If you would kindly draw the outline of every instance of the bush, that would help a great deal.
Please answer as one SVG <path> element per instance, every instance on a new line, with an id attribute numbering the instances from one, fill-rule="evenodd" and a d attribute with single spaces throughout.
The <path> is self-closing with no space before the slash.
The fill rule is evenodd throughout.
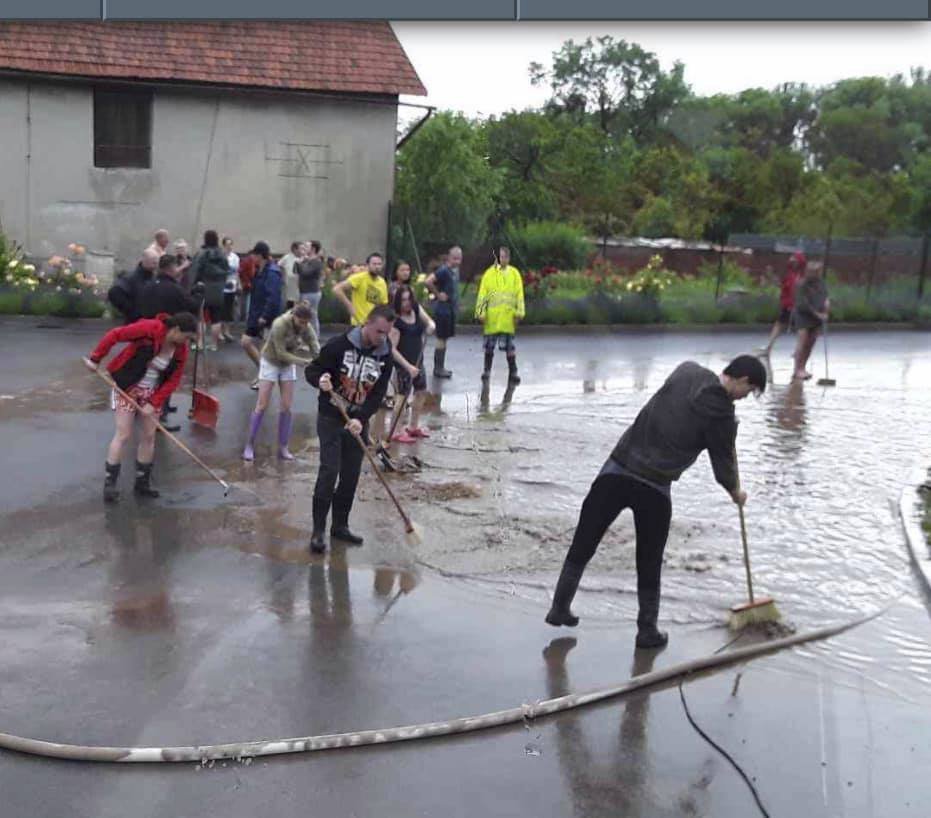
<path id="1" fill-rule="evenodd" d="M 586 262 L 591 250 L 591 246 L 583 230 L 568 224 L 557 222 L 534 222 L 512 229 L 510 237 L 516 251 L 512 253 L 512 259 L 532 269 L 540 269 L 546 267 L 555 267 L 560 270 L 569 270 L 581 268 Z"/>
<path id="2" fill-rule="evenodd" d="M 0 291 L 0 314 L 45 315 L 67 318 L 98 318 L 103 316 L 106 308 L 104 302 L 88 292 L 76 293 L 64 293 L 44 291 L 28 291 L 21 288 Z"/>

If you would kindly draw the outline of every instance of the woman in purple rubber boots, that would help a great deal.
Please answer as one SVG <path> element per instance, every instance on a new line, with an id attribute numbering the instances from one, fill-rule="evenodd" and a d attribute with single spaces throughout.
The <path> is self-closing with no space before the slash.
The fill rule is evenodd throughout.
<path id="1" fill-rule="evenodd" d="M 248 440 L 242 455 L 244 460 L 251 461 L 255 458 L 254 444 L 276 382 L 279 386 L 280 396 L 278 431 L 278 457 L 285 460 L 295 459 L 288 448 L 292 422 L 291 409 L 297 375 L 296 365 L 306 366 L 319 353 L 320 347 L 317 336 L 310 324 L 314 312 L 308 304 L 301 302 L 292 309 L 275 319 L 261 353 L 259 376 L 259 388 L 256 406 L 251 416 Z M 295 354 L 302 345 L 309 350 L 306 356 Z"/>

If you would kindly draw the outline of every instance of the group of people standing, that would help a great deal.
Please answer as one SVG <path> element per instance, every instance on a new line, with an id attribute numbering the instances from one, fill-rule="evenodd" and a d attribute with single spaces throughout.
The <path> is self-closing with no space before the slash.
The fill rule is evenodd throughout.
<path id="1" fill-rule="evenodd" d="M 384 275 L 384 256 L 376 252 L 332 288 L 333 296 L 345 307 L 352 328 L 320 347 L 318 308 L 330 265 L 324 259 L 320 242 L 293 242 L 289 252 L 276 261 L 267 242 L 259 241 L 243 257 L 234 252 L 232 240 L 206 230 L 201 248 L 192 259 L 179 242 L 171 253 L 169 232 L 158 230 L 135 270 L 115 281 L 108 298 L 123 313 L 125 325 L 108 332 L 84 362 L 94 370 L 115 344 L 128 344 L 107 366 L 112 378 L 132 401 L 113 395 L 117 421 L 106 464 L 104 499 L 116 501 L 120 452 L 130 438 L 137 407 L 142 414 L 142 435 L 137 458 L 137 495 L 157 496 L 150 482 L 157 417 L 172 431 L 179 429 L 167 420 L 171 394 L 178 388 L 190 347 L 201 343 L 214 352 L 221 340 L 230 340 L 237 296 L 245 301 L 245 327 L 239 343 L 258 371 L 251 385 L 258 393 L 241 457 L 248 462 L 256 457 L 256 440 L 277 383 L 279 395 L 277 454 L 283 460 L 293 460 L 289 447 L 297 367 L 321 393 L 317 432 L 321 441 L 321 465 L 315 490 L 314 547 L 320 547 L 327 513 L 333 507 L 333 532 L 352 542 L 347 522 L 362 459 L 354 435 L 379 444 L 385 435 L 386 399 L 393 372 L 396 401 L 410 399 L 411 420 L 392 439 L 407 444 L 430 435 L 419 423 L 426 389 L 424 354 L 428 335 L 437 335 L 432 374 L 440 379 L 453 377 L 446 365 L 447 344 L 455 336 L 460 294 L 461 247 L 451 247 L 443 264 L 423 281 L 434 302 L 432 317 L 418 301 L 409 263 L 398 261 L 389 282 Z M 476 311 L 485 333 L 483 381 L 489 378 L 496 348 L 506 353 L 510 384 L 519 383 L 514 336 L 525 309 L 521 273 L 510 264 L 508 247 L 500 247 L 480 283 Z M 329 395 L 336 394 L 349 421 L 336 409 Z M 209 326 L 209 345 L 201 336 Z"/>

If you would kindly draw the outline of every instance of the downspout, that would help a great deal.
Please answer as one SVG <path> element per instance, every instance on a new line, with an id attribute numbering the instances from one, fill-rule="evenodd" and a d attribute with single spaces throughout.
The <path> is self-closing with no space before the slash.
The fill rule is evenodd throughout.
<path id="1" fill-rule="evenodd" d="M 25 244 L 27 253 L 32 252 L 31 235 L 31 133 L 31 82 L 26 82 L 26 114 L 25 118 L 26 134 L 25 177 L 24 205 L 25 211 Z"/>
<path id="2" fill-rule="evenodd" d="M 428 121 L 435 109 L 433 106 L 427 106 L 426 113 L 418 122 L 416 122 L 400 140 L 396 145 L 395 149 L 396 151 L 400 150 L 415 133 Z"/>

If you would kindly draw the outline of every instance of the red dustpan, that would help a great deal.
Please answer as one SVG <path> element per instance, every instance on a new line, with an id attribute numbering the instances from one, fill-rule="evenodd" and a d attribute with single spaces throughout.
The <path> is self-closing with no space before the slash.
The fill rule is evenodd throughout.
<path id="1" fill-rule="evenodd" d="M 200 358 L 201 348 L 205 340 L 205 328 L 203 322 L 203 307 L 201 307 L 201 315 L 200 330 L 195 351 L 195 355 L 192 390 L 192 403 L 188 415 L 193 422 L 206 428 L 215 429 L 217 424 L 220 407 L 219 401 L 207 391 L 197 388 L 198 363 Z M 204 377 L 209 390 L 206 355 L 204 355 Z"/>

